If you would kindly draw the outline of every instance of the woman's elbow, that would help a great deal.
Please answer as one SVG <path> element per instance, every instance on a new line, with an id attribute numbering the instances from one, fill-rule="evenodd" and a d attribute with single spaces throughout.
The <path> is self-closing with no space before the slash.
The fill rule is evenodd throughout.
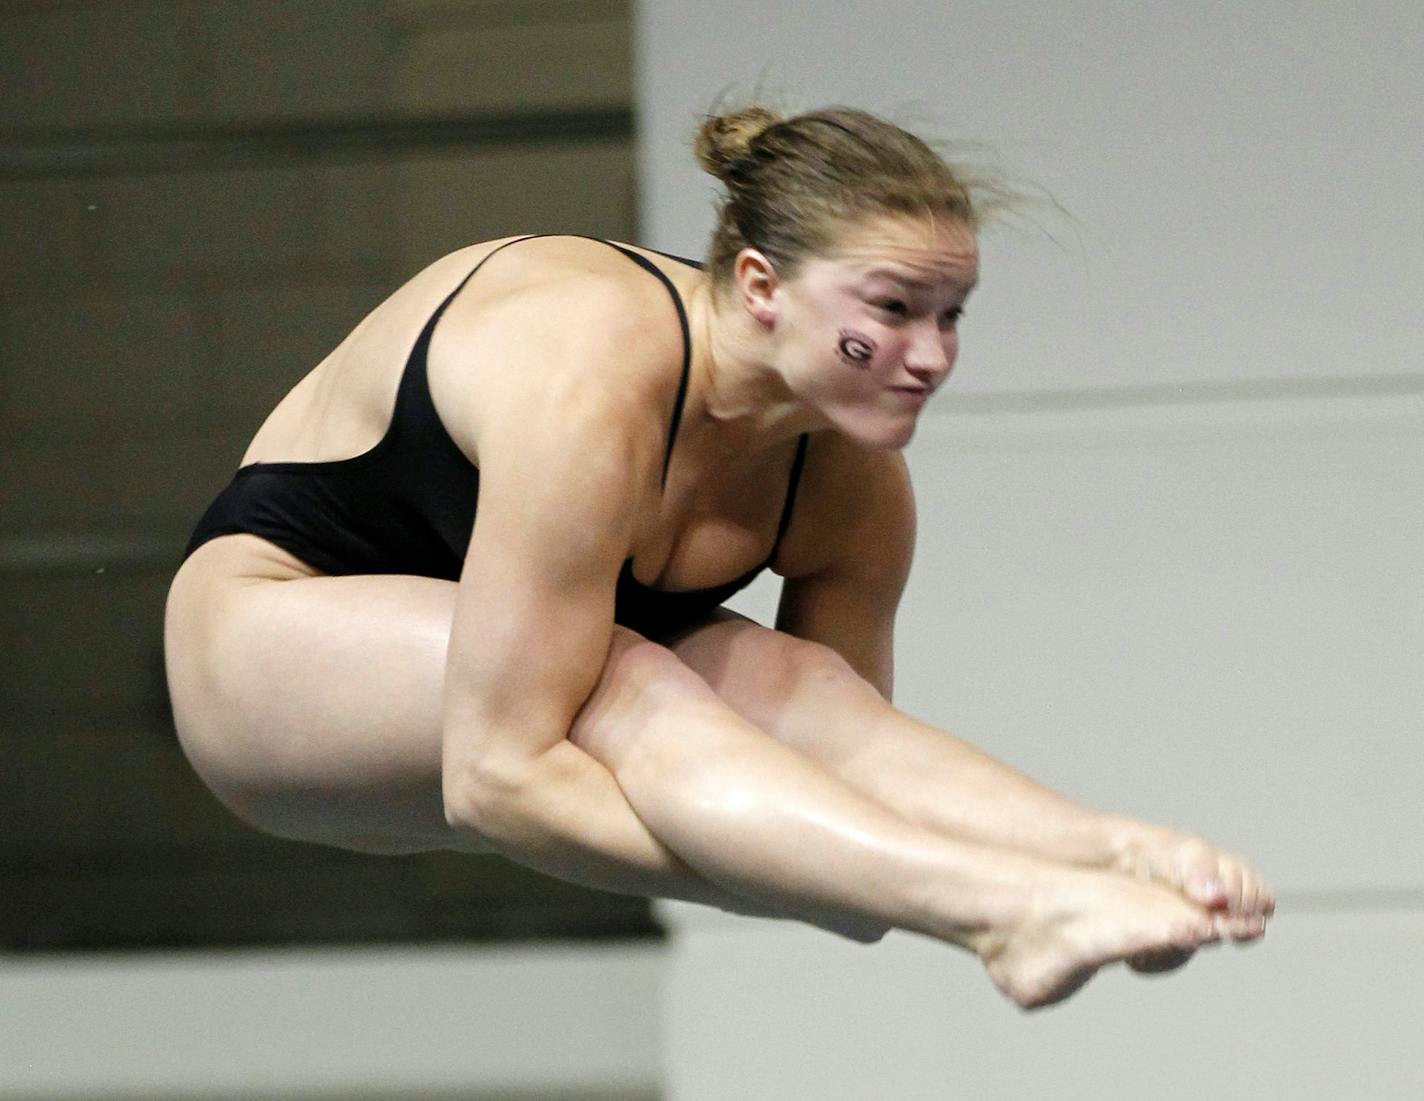
<path id="1" fill-rule="evenodd" d="M 528 769 L 513 761 L 480 760 L 476 762 L 447 763 L 442 771 L 442 791 L 445 819 L 449 828 L 466 840 L 486 843 L 497 842 L 502 835 L 510 833 L 518 816 L 517 809 L 528 786 Z"/>

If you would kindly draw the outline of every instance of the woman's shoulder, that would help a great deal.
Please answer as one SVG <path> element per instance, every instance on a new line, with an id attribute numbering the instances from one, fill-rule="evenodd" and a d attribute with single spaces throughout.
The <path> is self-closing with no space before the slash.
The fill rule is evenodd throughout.
<path id="1" fill-rule="evenodd" d="M 557 342 L 571 352 L 582 350 L 639 359 L 651 354 L 682 353 L 686 323 L 683 299 L 702 276 L 697 267 L 615 242 L 570 235 L 537 235 L 488 243 L 461 251 L 466 265 L 473 263 L 470 287 L 451 304 L 449 329 L 467 329 L 473 338 L 484 332 L 521 333 L 548 342 Z"/>
<path id="2" fill-rule="evenodd" d="M 475 273 L 475 278 L 489 287 L 509 292 L 566 291 L 571 284 L 603 289 L 636 298 L 650 297 L 666 299 L 672 294 L 684 294 L 684 287 L 705 278 L 700 262 L 613 240 L 572 234 L 535 234 L 496 240 L 469 246 L 443 257 L 436 265 L 450 265 L 456 272 L 462 268 Z"/>
<path id="3" fill-rule="evenodd" d="M 643 256 L 649 268 L 607 243 L 582 237 L 516 238 L 464 252 L 463 261 L 474 274 L 468 286 L 455 297 L 432 339 L 429 356 L 432 393 L 441 412 L 455 425 L 468 425 L 473 448 L 492 418 L 504 421 L 517 410 L 555 410 L 572 421 L 613 418 L 640 432 L 665 418 L 685 366 L 685 330 L 678 304 L 689 291 L 697 269 L 670 272 Z"/>

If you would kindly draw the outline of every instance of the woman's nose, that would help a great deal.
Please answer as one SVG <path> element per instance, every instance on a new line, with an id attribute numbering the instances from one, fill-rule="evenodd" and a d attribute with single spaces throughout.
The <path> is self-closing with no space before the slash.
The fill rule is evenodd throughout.
<path id="1" fill-rule="evenodd" d="M 917 380 L 931 387 L 937 386 L 950 371 L 955 354 L 955 341 L 952 333 L 947 340 L 946 335 L 935 326 L 928 331 L 917 334 L 904 360 L 905 367 Z"/>

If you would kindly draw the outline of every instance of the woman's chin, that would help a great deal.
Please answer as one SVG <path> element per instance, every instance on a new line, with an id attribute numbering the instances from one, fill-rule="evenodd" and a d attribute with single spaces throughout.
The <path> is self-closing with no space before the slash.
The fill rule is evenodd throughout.
<path id="1" fill-rule="evenodd" d="M 861 417 L 838 420 L 836 426 L 842 434 L 861 446 L 871 450 L 900 450 L 909 444 L 918 424 L 918 417 L 912 415 L 895 417 Z"/>

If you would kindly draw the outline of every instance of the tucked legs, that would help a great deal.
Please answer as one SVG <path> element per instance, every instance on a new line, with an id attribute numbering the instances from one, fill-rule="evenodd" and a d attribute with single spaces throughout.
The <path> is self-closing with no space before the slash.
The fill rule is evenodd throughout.
<path id="1" fill-rule="evenodd" d="M 1065 864 L 954 834 L 895 809 L 835 762 L 847 749 L 791 743 L 766 707 L 815 720 L 815 693 L 801 701 L 774 695 L 756 704 L 703 669 L 694 671 L 688 656 L 618 628 L 597 687 L 559 749 L 586 757 L 602 781 L 589 787 L 590 799 L 565 809 L 590 860 L 528 860 L 578 883 L 796 917 L 868 940 L 889 926 L 913 930 L 968 948 L 981 958 L 998 986 L 1022 1005 L 1043 1005 L 1067 995 L 1105 963 L 1146 952 L 1187 951 L 1220 935 L 1220 922 L 1179 893 L 1117 874 Z M 210 544 L 189 560 L 170 594 L 167 637 L 170 684 L 182 742 L 201 775 L 226 802 L 255 825 L 286 836 L 363 849 L 480 848 L 482 839 L 450 828 L 442 813 L 440 703 L 454 585 L 412 578 L 247 579 L 238 562 L 206 579 L 201 568 L 243 548 L 235 537 Z M 637 844 L 605 845 L 608 830 Z M 770 732 L 748 717 L 762 713 Z"/>
<path id="2" fill-rule="evenodd" d="M 671 643 L 676 655 L 708 682 L 721 699 L 752 724 L 821 764 L 834 775 L 911 822 L 948 835 L 1083 866 L 1114 870 L 1174 887 L 1204 906 L 1223 909 L 1235 917 L 1229 931 L 1240 940 L 1258 936 L 1274 906 L 1273 895 L 1260 875 L 1242 858 L 1222 852 L 1190 835 L 1086 808 L 1053 792 L 961 740 L 897 710 L 829 648 L 799 640 L 724 611 L 715 621 Z"/>

